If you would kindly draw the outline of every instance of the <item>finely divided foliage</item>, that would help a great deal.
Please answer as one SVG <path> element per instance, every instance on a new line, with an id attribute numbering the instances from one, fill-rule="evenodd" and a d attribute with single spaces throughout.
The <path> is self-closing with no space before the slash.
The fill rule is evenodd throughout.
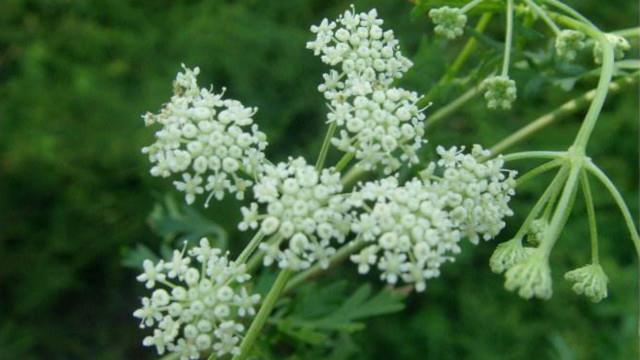
<path id="1" fill-rule="evenodd" d="M 144 272 L 137 278 L 152 292 L 134 313 L 142 328 L 153 328 L 153 333 L 142 340 L 145 346 L 154 346 L 159 354 L 169 352 L 181 360 L 230 356 L 245 360 L 274 307 L 280 306 L 279 295 L 347 257 L 362 275 L 376 269 L 382 281 L 391 285 L 406 283 L 419 292 L 426 291 L 427 280 L 439 276 L 444 263 L 454 261 L 464 238 L 474 244 L 495 238 L 506 226 L 505 219 L 514 214 L 508 205 L 515 193 L 517 172 L 504 168 L 507 160 L 542 158 L 552 160 L 518 179 L 527 179 L 558 166 L 560 170 L 513 239 L 499 245 L 489 261 L 492 271 L 505 274 L 505 287 L 528 299 L 534 297 L 547 299 L 553 295 L 549 255 L 571 210 L 579 181 L 582 185 L 589 212 L 593 254 L 593 263 L 566 273 L 565 278 L 574 283 L 573 290 L 597 302 L 606 297 L 608 279 L 598 262 L 597 237 L 587 174 L 593 174 L 606 185 L 620 205 L 640 254 L 640 241 L 628 211 L 607 177 L 585 155 L 586 144 L 601 108 L 612 73 L 614 58 L 621 58 L 630 45 L 622 36 L 601 33 L 588 23 L 557 14 L 571 29 L 560 29 L 542 8 L 529 0 L 523 2 L 553 29 L 556 55 L 563 60 L 575 60 L 590 38 L 596 39 L 593 51 L 597 63 L 602 63 L 601 81 L 591 108 L 573 146 L 567 152 L 526 152 L 501 156 L 474 144 L 471 148 L 435 146 L 437 158 L 430 162 L 417 156 L 425 143 L 425 111 L 418 104 L 422 97 L 395 84 L 413 65 L 401 52 L 393 31 L 384 29 L 375 9 L 358 14 L 352 6 L 334 21 L 325 19 L 310 28 L 314 37 L 306 46 L 330 68 L 317 88 L 328 103 L 327 134 L 315 167 L 299 156 L 275 164 L 265 158 L 266 136 L 252 120 L 257 111 L 220 94 L 197 85 L 198 68 L 185 68 L 175 79 L 173 96 L 158 114 L 144 114 L 145 125 L 158 125 L 154 143 L 142 149 L 152 163 L 151 175 L 166 177 L 180 175 L 174 183 L 189 205 L 200 195 L 206 195 L 205 207 L 212 198 L 220 200 L 229 192 L 239 200 L 251 199 L 242 209 L 238 229 L 255 234 L 240 255 L 232 261 L 228 252 L 212 247 L 206 237 L 189 249 L 175 250 L 170 260 L 143 261 Z M 475 89 L 483 91 L 489 108 L 508 110 L 516 99 L 516 82 L 508 76 L 513 29 L 513 0 L 506 0 L 507 27 L 502 72 L 493 71 Z M 462 35 L 467 21 L 467 12 L 483 0 L 473 0 L 462 8 L 445 7 L 428 11 L 436 33 L 450 40 Z M 266 267 L 276 264 L 280 271 L 264 299 L 252 292 L 251 273 L 259 270 L 260 262 Z M 324 167 L 330 146 L 345 153 L 335 166 Z M 406 180 L 400 169 L 419 166 L 418 175 Z M 545 0 L 567 11 L 556 0 Z M 296 278 L 287 285 L 291 275 L 297 271 Z M 263 300 L 259 312 L 254 308 Z"/>

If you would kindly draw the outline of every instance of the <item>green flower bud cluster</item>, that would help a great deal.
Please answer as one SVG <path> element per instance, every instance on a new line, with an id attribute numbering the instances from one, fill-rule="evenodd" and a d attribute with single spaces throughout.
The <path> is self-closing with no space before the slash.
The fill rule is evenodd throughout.
<path id="1" fill-rule="evenodd" d="M 599 264 L 590 264 L 568 272 L 564 276 L 565 279 L 574 283 L 572 290 L 579 295 L 584 295 L 592 301 L 595 302 L 599 302 L 608 296 L 607 288 L 608 278 Z"/>
<path id="2" fill-rule="evenodd" d="M 510 109 L 513 102 L 517 96 L 517 90 L 515 81 L 506 76 L 501 75 L 499 76 L 492 76 L 484 80 L 481 85 L 484 90 L 484 96 L 487 102 L 487 107 L 490 109 Z"/>
<path id="3" fill-rule="evenodd" d="M 555 46 L 556 54 L 562 59 L 569 61 L 573 61 L 577 56 L 578 52 L 584 48 L 585 44 L 585 34 L 579 31 L 573 30 L 561 30 L 558 34 L 555 40 Z"/>
<path id="4" fill-rule="evenodd" d="M 454 8 L 446 6 L 439 8 L 429 10 L 429 16 L 435 25 L 435 33 L 448 39 L 454 39 L 462 35 L 467 21 L 467 17 L 460 8 Z"/>

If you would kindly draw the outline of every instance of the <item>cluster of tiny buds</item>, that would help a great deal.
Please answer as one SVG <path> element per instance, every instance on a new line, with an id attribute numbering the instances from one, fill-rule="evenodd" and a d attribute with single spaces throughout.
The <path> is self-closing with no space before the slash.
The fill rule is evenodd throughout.
<path id="1" fill-rule="evenodd" d="M 208 89 L 198 87 L 197 80 L 199 68 L 189 69 L 183 66 L 184 72 L 178 73 L 174 86 L 174 95 L 158 114 L 147 113 L 143 117 L 147 127 L 158 123 L 161 127 L 155 134 L 155 143 L 142 149 L 153 165 L 151 175 L 167 177 L 173 174 L 181 175 L 182 180 L 173 182 L 177 189 L 185 193 L 186 202 L 190 204 L 194 202 L 197 195 L 209 192 L 207 203 L 213 197 L 221 200 L 226 192 L 233 193 L 238 199 L 242 199 L 246 190 L 251 184 L 250 178 L 255 176 L 264 160 L 264 150 L 267 144 L 265 134 L 259 131 L 252 118 L 257 109 L 244 107 L 239 101 L 223 98 L 224 92 L 217 94 Z M 242 177 L 241 173 L 248 175 L 249 179 Z"/>
<path id="2" fill-rule="evenodd" d="M 624 58 L 625 54 L 631 47 L 628 41 L 624 37 L 614 34 L 605 34 L 607 41 L 610 42 L 613 47 L 615 60 L 620 60 Z M 595 64 L 601 64 L 603 55 L 602 51 L 602 47 L 600 41 L 595 41 L 593 49 L 593 55 Z"/>
<path id="3" fill-rule="evenodd" d="M 503 109 L 505 110 L 510 109 L 517 96 L 517 90 L 515 81 L 504 75 L 500 75 L 496 76 L 492 76 L 484 80 L 480 86 L 485 90 L 484 95 L 489 109 Z"/>
<path id="4" fill-rule="evenodd" d="M 254 187 L 255 202 L 241 209 L 244 218 L 239 224 L 239 230 L 255 229 L 259 228 L 264 235 L 272 237 L 268 241 L 261 243 L 259 249 L 265 253 L 263 260 L 266 267 L 276 261 L 280 268 L 299 270 L 307 268 L 317 262 L 324 268 L 328 267 L 330 257 L 336 252 L 335 245 L 343 242 L 349 229 L 348 205 L 339 194 L 342 189 L 340 174 L 330 169 L 319 171 L 307 164 L 303 158 L 296 158 L 283 163 L 265 166 L 263 174 Z"/>
<path id="5" fill-rule="evenodd" d="M 560 31 L 557 35 L 555 41 L 555 49 L 556 53 L 559 57 L 568 61 L 574 61 L 580 51 L 585 47 L 585 34 L 581 31 L 565 29 Z"/>
<path id="6" fill-rule="evenodd" d="M 434 24 L 436 25 L 434 29 L 435 33 L 449 39 L 454 39 L 462 35 L 464 31 L 464 28 L 467 22 L 467 17 L 461 9 L 447 6 L 431 9 L 428 13 Z"/>
<path id="7" fill-rule="evenodd" d="M 185 248 L 181 251 L 175 250 L 169 262 L 161 260 L 156 263 L 146 259 L 143 264 L 144 272 L 137 277 L 138 281 L 143 282 L 148 289 L 153 289 L 151 296 L 142 298 L 142 307 L 134 312 L 134 317 L 139 318 L 141 328 L 154 327 L 153 334 L 144 338 L 143 346 L 154 346 L 160 356 L 166 352 L 174 353 L 179 360 L 199 359 L 204 354 L 214 353 L 219 357 L 238 354 L 244 328 L 240 318 L 255 316 L 255 307 L 261 299 L 259 295 L 249 293 L 245 284 L 251 277 L 247 274 L 245 265 L 228 260 L 228 253 L 222 253 L 220 249 L 211 247 L 207 239 L 203 237 L 198 245 L 192 248 L 185 254 Z"/>
<path id="8" fill-rule="evenodd" d="M 608 296 L 607 288 L 608 278 L 600 265 L 596 263 L 593 263 L 568 272 L 564 276 L 565 279 L 574 283 L 572 290 L 579 295 L 584 295 L 593 302 L 599 302 Z"/>
<path id="9" fill-rule="evenodd" d="M 507 204 L 514 193 L 514 172 L 502 170 L 503 162 L 500 158 L 482 162 L 478 159 L 488 156 L 488 152 L 478 146 L 474 146 L 471 154 L 463 154 L 464 148 L 437 149 L 440 159 L 430 165 L 421 173 L 422 179 L 415 178 L 400 186 L 396 177 L 389 177 L 378 181 L 363 183 L 351 196 L 350 201 L 355 210 L 352 230 L 366 247 L 350 259 L 358 265 L 359 273 L 367 273 L 374 264 L 381 272 L 381 279 L 393 285 L 400 280 L 415 284 L 416 291 L 425 291 L 427 279 L 438 276 L 442 264 L 452 259 L 460 250 L 458 243 L 463 236 L 476 244 L 480 238 L 488 240 L 496 236 L 505 225 L 503 218 L 513 215 Z"/>
<path id="10" fill-rule="evenodd" d="M 525 257 L 506 270 L 505 277 L 505 288 L 510 291 L 517 291 L 522 298 L 529 299 L 534 297 L 542 299 L 549 299 L 552 295 L 552 283 L 551 272 L 548 260 L 548 254 L 541 248 L 536 248 Z"/>
<path id="11" fill-rule="evenodd" d="M 383 21 L 377 17 L 377 13 L 375 9 L 365 13 L 356 13 L 353 7 L 343 14 L 335 21 L 323 20 L 319 25 L 311 27 L 311 31 L 316 35 L 315 39 L 307 43 L 307 47 L 320 56 L 322 61 L 335 68 L 323 75 L 325 81 L 317 88 L 329 103 L 328 122 L 334 124 L 339 129 L 338 136 L 332 138 L 332 144 L 342 151 L 354 154 L 360 165 L 369 170 L 381 165 L 386 173 L 390 173 L 404 163 L 418 163 L 416 152 L 424 142 L 424 115 L 417 105 L 420 97 L 414 92 L 391 86 L 392 81 L 401 77 L 413 64 L 398 50 L 398 41 L 391 30 L 384 31 L 381 27 Z M 400 157 L 395 156 L 400 151 Z"/>

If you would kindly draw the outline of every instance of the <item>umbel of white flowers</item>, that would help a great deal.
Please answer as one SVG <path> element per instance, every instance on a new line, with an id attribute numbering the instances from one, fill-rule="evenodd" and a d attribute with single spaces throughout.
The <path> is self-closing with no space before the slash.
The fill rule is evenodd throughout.
<path id="1" fill-rule="evenodd" d="M 399 168 L 402 163 L 418 163 L 416 152 L 424 142 L 424 115 L 417 105 L 419 98 L 415 92 L 392 86 L 394 80 L 401 77 L 413 65 L 399 50 L 393 31 L 382 29 L 383 20 L 378 18 L 376 10 L 357 14 L 353 7 L 334 21 L 324 20 L 318 25 L 310 28 L 317 37 L 306 45 L 325 63 L 335 68 L 323 75 L 324 81 L 318 88 L 329 103 L 328 122 L 338 128 L 338 135 L 332 139 L 332 144 L 342 151 L 352 153 L 360 161 L 359 165 L 368 170 L 381 166 L 387 174 Z"/>
<path id="2" fill-rule="evenodd" d="M 480 163 L 479 158 L 490 155 L 477 144 L 469 155 L 463 153 L 464 148 L 453 147 L 447 150 L 442 147 L 437 148 L 440 159 L 421 173 L 423 179 L 412 179 L 400 187 L 396 177 L 389 177 L 378 181 L 361 184 L 350 200 L 360 212 L 351 229 L 367 246 L 350 259 L 357 264 L 360 273 L 367 273 L 374 264 L 381 272 L 381 279 L 395 285 L 399 280 L 415 284 L 416 291 L 425 291 L 427 279 L 439 276 L 441 264 L 453 260 L 453 255 L 460 252 L 459 242 L 464 236 L 476 245 L 480 239 L 489 240 L 496 236 L 505 226 L 504 217 L 513 215 L 507 204 L 515 192 L 515 172 L 503 170 L 503 161 L 500 157 Z"/>
<path id="3" fill-rule="evenodd" d="M 265 165 L 264 173 L 253 188 L 256 201 L 247 208 L 242 208 L 243 218 L 239 225 L 240 230 L 256 229 L 260 223 L 260 232 L 271 237 L 270 241 L 260 244 L 259 249 L 265 252 L 264 265 L 268 266 L 275 261 L 279 267 L 297 270 L 305 269 L 318 261 L 325 269 L 329 264 L 329 258 L 336 252 L 335 245 L 343 242 L 349 231 L 348 205 L 341 196 L 336 196 L 342 189 L 340 174 L 330 169 L 319 171 L 307 164 L 303 158 L 298 158 L 274 165 Z M 258 209 L 264 206 L 264 213 L 260 214 Z"/>
<path id="4" fill-rule="evenodd" d="M 197 80 L 200 68 L 188 69 L 183 64 L 184 72 L 178 73 L 174 85 L 174 95 L 158 114 L 147 113 L 143 116 L 146 126 L 159 124 L 160 128 L 155 134 L 155 142 L 141 150 L 148 155 L 150 162 L 154 165 L 150 171 L 153 176 L 167 177 L 173 174 L 181 175 L 182 180 L 173 182 L 177 189 L 185 193 L 186 202 L 190 204 L 194 202 L 196 196 L 208 191 L 207 203 L 213 196 L 220 201 L 226 192 L 233 193 L 239 199 L 243 199 L 246 188 L 251 185 L 251 181 L 240 174 L 244 173 L 253 178 L 259 171 L 265 157 L 263 152 L 267 144 L 265 134 L 259 131 L 252 118 L 257 109 L 244 107 L 239 101 L 223 98 L 224 90 L 218 95 L 207 89 L 198 87 Z"/>
<path id="5" fill-rule="evenodd" d="M 132 314 L 141 320 L 140 324 L 141 328 L 154 327 L 153 334 L 143 339 L 143 346 L 154 346 L 160 356 L 166 352 L 175 353 L 180 360 L 199 359 L 202 354 L 214 353 L 218 356 L 238 353 L 244 327 L 241 318 L 255 315 L 254 308 L 260 299 L 259 295 L 249 293 L 245 284 L 251 277 L 246 272 L 244 264 L 238 264 L 228 259 L 228 255 L 222 253 L 220 249 L 212 248 L 207 239 L 203 238 L 198 245 L 189 250 L 186 256 L 183 251 L 174 250 L 172 259 L 166 262 L 162 260 L 156 263 L 149 260 L 144 261 L 144 271 L 137 279 L 149 289 L 153 289 L 151 296 L 142 298 L 142 307 Z"/>

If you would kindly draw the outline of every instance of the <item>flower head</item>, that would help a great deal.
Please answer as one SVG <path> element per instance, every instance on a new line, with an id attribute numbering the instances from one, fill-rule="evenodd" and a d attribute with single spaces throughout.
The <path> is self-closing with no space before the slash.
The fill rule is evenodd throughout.
<path id="1" fill-rule="evenodd" d="M 618 35 L 612 34 L 605 34 L 607 40 L 612 44 L 614 52 L 614 60 L 620 60 L 624 58 L 625 54 L 631 47 L 628 41 L 623 37 Z M 601 65 L 603 56 L 601 42 L 596 40 L 593 49 L 594 62 Z"/>
<path id="2" fill-rule="evenodd" d="M 545 217 L 533 220 L 529 226 L 527 239 L 530 244 L 538 246 L 543 240 L 545 236 L 546 231 L 549 226 L 549 222 Z"/>
<path id="3" fill-rule="evenodd" d="M 445 6 L 440 8 L 432 9 L 429 12 L 429 16 L 436 26 L 434 30 L 436 34 L 446 37 L 448 39 L 454 39 L 462 35 L 467 21 L 467 17 L 461 9 Z"/>
<path id="4" fill-rule="evenodd" d="M 161 261 L 155 264 L 149 260 L 144 261 L 144 273 L 138 277 L 139 281 L 146 283 L 147 288 L 154 289 L 149 297 L 142 298 L 142 307 L 132 314 L 141 320 L 141 328 L 154 327 L 153 334 L 143 340 L 144 346 L 154 346 L 160 355 L 168 351 L 176 354 L 180 360 L 197 359 L 204 355 L 214 351 L 217 356 L 235 355 L 245 327 L 238 319 L 255 314 L 255 308 L 261 297 L 256 294 L 249 294 L 243 283 L 250 279 L 250 275 L 246 274 L 245 265 L 228 260 L 228 254 L 222 254 L 220 250 L 210 247 L 208 240 L 203 238 L 198 246 L 191 249 L 185 257 L 184 251 L 175 251 L 171 260 L 166 262 Z"/>
<path id="5" fill-rule="evenodd" d="M 608 293 L 607 288 L 608 278 L 599 264 L 590 264 L 568 272 L 564 276 L 565 279 L 574 283 L 572 288 L 575 293 L 579 295 L 584 295 L 592 301 L 594 302 L 598 302 L 607 297 Z"/>
<path id="6" fill-rule="evenodd" d="M 548 262 L 548 257 L 538 249 L 529 256 L 514 265 L 506 271 L 505 278 L 505 288 L 510 291 L 518 291 L 519 296 L 528 299 L 535 297 L 542 299 L 549 299 L 552 295 L 552 284 L 551 271 Z"/>
<path id="7" fill-rule="evenodd" d="M 217 94 L 208 89 L 198 87 L 197 80 L 199 68 L 190 69 L 183 66 L 184 72 L 178 73 L 174 85 L 174 95 L 158 114 L 147 113 L 143 117 L 147 126 L 159 125 L 160 129 L 155 134 L 155 142 L 142 149 L 153 165 L 150 172 L 154 176 L 168 177 L 173 174 L 180 175 L 182 179 L 174 182 L 177 189 L 185 194 L 186 203 L 193 203 L 198 195 L 208 192 L 210 197 L 222 198 L 226 192 L 235 194 L 238 199 L 243 199 L 245 189 L 251 182 L 242 177 L 241 172 L 253 176 L 259 171 L 264 158 L 263 151 L 267 145 L 264 133 L 260 132 L 252 117 L 258 109 L 244 107 L 240 102 L 230 99 L 223 99 L 223 93 Z"/>
<path id="8" fill-rule="evenodd" d="M 481 85 L 485 91 L 484 96 L 487 101 L 487 107 L 490 109 L 510 109 L 513 102 L 517 96 L 517 90 L 515 81 L 506 76 L 493 76 L 484 80 Z"/>
<path id="9" fill-rule="evenodd" d="M 521 238 L 515 238 L 498 245 L 494 251 L 490 259 L 490 267 L 493 272 L 497 273 L 501 273 L 511 268 L 515 265 L 521 262 L 530 256 L 534 250 L 534 248 L 528 247 L 523 247 Z"/>
<path id="10" fill-rule="evenodd" d="M 341 151 L 353 153 L 365 169 L 371 169 L 381 165 L 388 174 L 399 167 L 402 162 L 418 163 L 416 152 L 423 144 L 424 127 L 423 122 L 425 117 L 418 105 L 419 96 L 414 92 L 391 86 L 393 80 L 401 77 L 413 65 L 399 50 L 393 31 L 381 29 L 383 21 L 377 17 L 376 9 L 358 15 L 353 8 L 344 13 L 335 21 L 323 20 L 320 25 L 311 27 L 316 36 L 314 40 L 307 43 L 307 47 L 313 50 L 316 55 L 320 55 L 322 61 L 335 68 L 323 75 L 324 81 L 318 88 L 329 104 L 328 122 L 336 124 L 338 131 L 331 143 Z"/>
<path id="11" fill-rule="evenodd" d="M 585 44 L 585 37 L 584 33 L 579 31 L 573 30 L 561 30 L 558 34 L 555 40 L 555 49 L 558 56 L 563 59 L 570 61 L 574 60 L 577 56 L 578 52 L 584 48 Z"/>
<path id="12" fill-rule="evenodd" d="M 339 174 L 328 168 L 319 172 L 302 158 L 298 158 L 274 165 L 266 165 L 263 173 L 254 187 L 255 202 L 251 204 L 251 208 L 243 210 L 244 219 L 240 226 L 240 230 L 259 227 L 265 235 L 272 236 L 270 242 L 263 242 L 259 248 L 265 252 L 264 263 L 268 265 L 275 261 L 280 267 L 298 270 L 306 268 L 317 262 L 327 268 L 329 258 L 335 251 L 335 244 L 343 242 L 349 229 L 348 206 L 338 194 L 342 189 Z M 259 207 L 263 208 L 262 213 L 257 212 Z"/>
<path id="13" fill-rule="evenodd" d="M 430 164 L 422 174 L 422 179 L 415 178 L 401 185 L 396 177 L 389 177 L 381 180 L 360 184 L 349 200 L 356 214 L 351 229 L 366 246 L 351 258 L 360 273 L 367 273 L 372 266 L 376 265 L 384 281 L 394 284 L 401 280 L 415 285 L 417 291 L 425 291 L 427 279 L 439 276 L 441 264 L 454 259 L 454 255 L 460 252 L 459 240 L 465 237 L 475 244 L 481 239 L 490 240 L 504 227 L 503 217 L 512 215 L 507 203 L 513 194 L 514 182 L 513 173 L 502 170 L 503 161 L 499 158 L 482 163 L 477 160 L 488 153 L 476 145 L 470 154 L 463 153 L 464 148 L 438 149 L 440 160 Z"/>

